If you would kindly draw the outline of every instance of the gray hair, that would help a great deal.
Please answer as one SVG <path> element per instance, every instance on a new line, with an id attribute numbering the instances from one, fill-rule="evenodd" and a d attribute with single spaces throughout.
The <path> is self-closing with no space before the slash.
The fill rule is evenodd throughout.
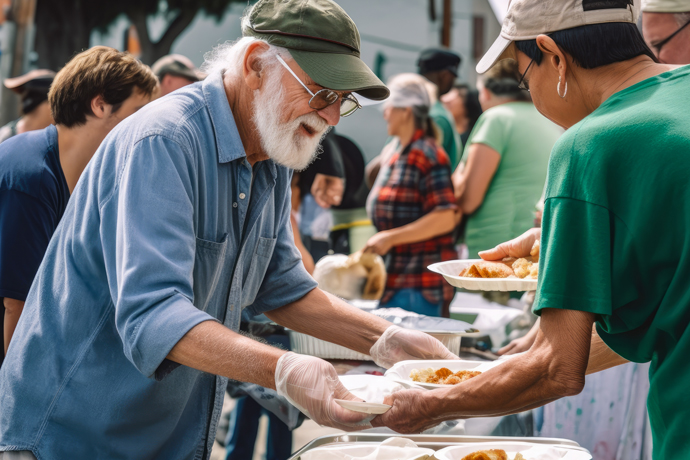
<path id="1" fill-rule="evenodd" d="M 267 44 L 269 48 L 262 57 L 262 61 L 270 68 L 280 64 L 275 57 L 280 55 L 287 63 L 293 60 L 288 49 L 272 45 L 264 41 L 254 37 L 243 37 L 233 42 L 229 41 L 215 47 L 204 55 L 204 62 L 200 69 L 208 75 L 219 72 L 239 77 L 241 74 L 243 59 L 250 44 L 257 41 L 262 41 Z"/>

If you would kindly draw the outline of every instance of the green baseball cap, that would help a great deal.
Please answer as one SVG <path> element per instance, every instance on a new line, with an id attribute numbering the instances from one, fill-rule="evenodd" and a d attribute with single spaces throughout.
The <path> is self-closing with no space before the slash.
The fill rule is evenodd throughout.
<path id="1" fill-rule="evenodd" d="M 255 37 L 277 46 L 289 49 L 293 58 L 315 83 L 326 88 L 341 91 L 351 91 L 373 100 L 382 100 L 388 98 L 389 90 L 385 85 L 360 58 L 360 36 L 356 25 L 343 9 L 332 0 L 259 0 L 249 13 L 247 20 L 243 21 L 243 35 Z"/>

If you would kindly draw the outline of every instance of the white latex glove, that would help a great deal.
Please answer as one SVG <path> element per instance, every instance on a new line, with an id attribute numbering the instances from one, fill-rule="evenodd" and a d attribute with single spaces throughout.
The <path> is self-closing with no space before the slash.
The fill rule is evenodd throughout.
<path id="1" fill-rule="evenodd" d="M 362 401 L 349 392 L 341 383 L 333 366 L 324 360 L 314 357 L 288 352 L 281 357 L 276 365 L 275 378 L 276 388 L 279 395 L 286 397 L 288 401 L 313 420 L 319 424 L 332 427 L 346 431 L 357 431 L 372 427 L 370 422 L 375 416 L 347 410 L 337 404 L 334 400 L 339 399 Z"/>
<path id="2" fill-rule="evenodd" d="M 423 332 L 399 327 L 393 325 L 386 329 L 385 331 L 370 349 L 370 355 L 376 364 L 387 369 L 391 367 L 398 361 L 428 359 L 460 359 L 452 353 L 437 339 Z"/>

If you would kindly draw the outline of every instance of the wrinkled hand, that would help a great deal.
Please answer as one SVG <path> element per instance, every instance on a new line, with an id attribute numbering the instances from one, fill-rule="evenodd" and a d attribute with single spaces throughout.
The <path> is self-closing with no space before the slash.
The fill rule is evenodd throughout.
<path id="1" fill-rule="evenodd" d="M 373 427 L 385 426 L 399 433 L 406 434 L 415 434 L 420 433 L 437 425 L 443 421 L 441 413 L 434 413 L 429 400 L 432 392 L 424 390 L 402 390 L 389 395 L 384 399 L 384 403 L 393 406 L 387 412 L 374 418 L 371 423 Z"/>
<path id="2" fill-rule="evenodd" d="M 513 257 L 517 258 L 528 257 L 535 241 L 540 239 L 541 233 L 541 228 L 532 228 L 520 236 L 509 241 L 500 244 L 494 248 L 486 251 L 479 252 L 479 256 L 485 260 L 500 260 L 506 257 Z"/>
<path id="3" fill-rule="evenodd" d="M 505 346 L 498 350 L 497 355 L 508 355 L 525 352 L 530 349 L 536 338 L 535 336 L 528 335 L 514 340 Z"/>
<path id="4" fill-rule="evenodd" d="M 363 252 L 374 253 L 382 256 L 387 254 L 391 249 L 394 245 L 393 239 L 389 233 L 385 231 L 381 231 L 372 236 L 367 242 L 364 248 L 363 247 Z"/>
<path id="5" fill-rule="evenodd" d="M 311 193 L 317 204 L 323 208 L 327 209 L 333 206 L 340 205 L 344 192 L 345 187 L 343 178 L 334 176 L 330 176 L 319 173 L 315 177 L 311 189 Z"/>
<path id="6" fill-rule="evenodd" d="M 276 367 L 275 378 L 277 392 L 306 415 L 319 424 L 332 427 L 346 431 L 356 431 L 372 427 L 370 421 L 374 416 L 346 410 L 333 400 L 338 399 L 361 401 L 349 392 L 341 383 L 334 368 L 330 363 L 318 358 L 288 352 L 280 358 Z"/>
<path id="7" fill-rule="evenodd" d="M 397 362 L 407 360 L 434 359 L 460 359 L 452 353 L 438 340 L 430 335 L 423 332 L 399 327 L 394 325 L 387 328 L 381 336 L 370 349 L 370 355 L 376 364 L 387 369 L 391 367 Z"/>

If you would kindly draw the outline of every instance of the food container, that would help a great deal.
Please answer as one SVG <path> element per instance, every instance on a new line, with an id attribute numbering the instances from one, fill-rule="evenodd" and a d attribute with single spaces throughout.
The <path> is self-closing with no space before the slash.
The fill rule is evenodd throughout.
<path id="1" fill-rule="evenodd" d="M 574 449 L 568 446 L 562 446 L 538 444 L 531 442 L 521 442 L 514 441 L 510 442 L 496 442 L 474 443 L 466 443 L 448 447 L 436 452 L 434 458 L 437 460 L 461 460 L 471 453 L 483 450 L 499 449 L 505 451 L 509 459 L 514 459 L 518 453 L 522 454 L 525 459 L 534 460 L 591 460 L 592 456 L 585 450 Z"/>
<path id="2" fill-rule="evenodd" d="M 515 354 L 496 361 L 489 361 L 453 360 L 410 360 L 398 362 L 385 373 L 385 377 L 406 386 L 411 387 L 429 389 L 446 388 L 450 385 L 415 382 L 410 378 L 410 373 L 415 369 L 420 370 L 430 368 L 437 370 L 445 367 L 454 373 L 463 370 L 485 372 L 519 355 Z"/>
<path id="3" fill-rule="evenodd" d="M 534 291 L 537 287 L 537 279 L 521 279 L 516 277 L 502 278 L 479 278 L 463 277 L 459 276 L 463 269 L 474 263 L 479 262 L 479 259 L 469 259 L 467 260 L 456 260 L 441 262 L 428 266 L 428 270 L 442 275 L 448 283 L 455 287 L 473 291 Z"/>
<path id="4" fill-rule="evenodd" d="M 570 452 L 575 452 L 585 454 L 578 458 L 563 457 L 564 460 L 570 460 L 591 459 L 589 452 L 574 441 L 556 438 L 516 437 L 463 436 L 421 435 L 402 435 L 358 433 L 327 436 L 318 438 L 310 442 L 294 454 L 289 460 L 300 460 L 301 455 L 321 446 L 334 446 L 367 445 L 378 444 L 394 436 L 407 438 L 416 443 L 418 447 L 431 449 L 436 452 L 435 456 L 437 460 L 441 450 L 453 447 L 471 445 L 477 446 L 483 443 L 491 443 L 495 445 L 499 443 L 511 443 L 522 442 L 540 446 L 555 447 Z"/>
<path id="5" fill-rule="evenodd" d="M 312 336 L 294 331 L 289 330 L 290 343 L 292 351 L 299 354 L 304 354 L 326 359 L 358 360 L 371 361 L 371 356 L 356 352 L 345 347 L 321 340 Z M 461 341 L 462 337 L 473 337 L 483 334 L 477 333 L 438 331 L 422 331 L 431 335 L 439 340 L 453 353 L 457 355 L 460 351 Z"/>

